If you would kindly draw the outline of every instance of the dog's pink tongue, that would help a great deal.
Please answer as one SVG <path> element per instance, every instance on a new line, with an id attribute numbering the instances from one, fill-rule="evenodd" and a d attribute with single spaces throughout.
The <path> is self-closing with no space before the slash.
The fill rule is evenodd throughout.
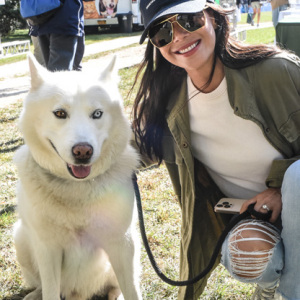
<path id="1" fill-rule="evenodd" d="M 107 11 L 109 15 L 113 15 L 114 11 L 114 9 L 112 8 L 107 8 Z"/>
<path id="2" fill-rule="evenodd" d="M 75 176 L 75 177 L 79 178 L 83 178 L 87 177 L 90 173 L 91 169 L 91 166 L 82 166 L 84 165 L 76 166 L 72 165 L 70 166 L 72 170 L 72 171 Z"/>

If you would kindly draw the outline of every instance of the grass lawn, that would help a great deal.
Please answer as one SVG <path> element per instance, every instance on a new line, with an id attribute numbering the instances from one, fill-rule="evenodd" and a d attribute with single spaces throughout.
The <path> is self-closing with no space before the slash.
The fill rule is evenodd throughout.
<path id="1" fill-rule="evenodd" d="M 262 43 L 269 44 L 274 44 L 275 32 L 275 31 L 274 27 L 269 27 L 267 28 L 261 28 L 253 30 L 249 30 L 247 31 L 247 35 L 246 42 L 250 44 L 258 44 Z"/>
<path id="2" fill-rule="evenodd" d="M 261 23 L 268 22 L 272 22 L 272 13 L 271 11 L 267 11 L 265 12 L 261 12 L 260 24 Z M 247 13 L 243 13 L 242 15 L 241 13 L 241 22 L 240 20 L 239 24 L 246 24 L 247 18 Z M 255 17 L 255 21 L 256 19 L 258 17 Z"/>

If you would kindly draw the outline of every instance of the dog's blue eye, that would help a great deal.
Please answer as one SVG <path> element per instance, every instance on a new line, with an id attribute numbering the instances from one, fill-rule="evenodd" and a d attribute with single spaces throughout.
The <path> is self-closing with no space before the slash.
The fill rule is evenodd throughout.
<path id="1" fill-rule="evenodd" d="M 66 119 L 67 117 L 67 112 L 61 109 L 59 110 L 57 110 L 52 113 L 58 118 L 61 119 Z"/>
<path id="2" fill-rule="evenodd" d="M 100 109 L 96 110 L 95 110 L 92 115 L 92 118 L 95 119 L 100 119 L 102 117 L 103 113 Z"/>

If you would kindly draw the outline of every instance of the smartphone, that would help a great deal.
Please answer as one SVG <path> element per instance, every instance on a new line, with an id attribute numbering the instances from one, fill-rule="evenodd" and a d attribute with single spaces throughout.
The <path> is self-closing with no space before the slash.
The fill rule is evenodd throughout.
<path id="1" fill-rule="evenodd" d="M 219 201 L 215 206 L 214 208 L 215 212 L 222 213 L 234 214 L 238 214 L 244 202 L 248 200 L 244 199 L 227 198 L 223 198 L 219 200 Z"/>

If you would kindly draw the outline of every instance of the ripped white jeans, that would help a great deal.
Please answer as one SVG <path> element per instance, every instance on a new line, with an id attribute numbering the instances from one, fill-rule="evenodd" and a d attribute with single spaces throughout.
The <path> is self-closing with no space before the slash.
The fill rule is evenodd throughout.
<path id="1" fill-rule="evenodd" d="M 286 300 L 300 300 L 300 161 L 297 161 L 289 167 L 285 174 L 281 191 L 283 205 L 281 219 L 282 217 L 282 230 L 281 232 L 271 224 L 262 221 L 250 219 L 250 220 L 241 221 L 228 235 L 222 246 L 222 257 L 221 262 L 228 270 L 232 276 L 240 281 L 248 283 L 257 283 L 264 288 L 271 288 L 280 283 L 276 291 Z M 260 251 L 260 245 L 264 246 L 265 251 Z"/>
<path id="2" fill-rule="evenodd" d="M 283 246 L 281 240 L 279 231 L 269 223 L 257 220 L 246 220 L 240 222 L 229 234 L 222 247 L 222 258 L 221 262 L 228 270 L 232 276 L 240 281 L 248 283 L 258 283 L 265 288 L 270 288 L 276 285 L 280 277 L 281 271 L 283 268 Z M 250 243 L 261 242 L 269 244 L 268 250 L 261 250 L 254 247 L 252 249 Z M 255 232 L 266 232 L 265 237 L 257 237 Z M 242 241 L 244 247 L 240 246 Z"/>

